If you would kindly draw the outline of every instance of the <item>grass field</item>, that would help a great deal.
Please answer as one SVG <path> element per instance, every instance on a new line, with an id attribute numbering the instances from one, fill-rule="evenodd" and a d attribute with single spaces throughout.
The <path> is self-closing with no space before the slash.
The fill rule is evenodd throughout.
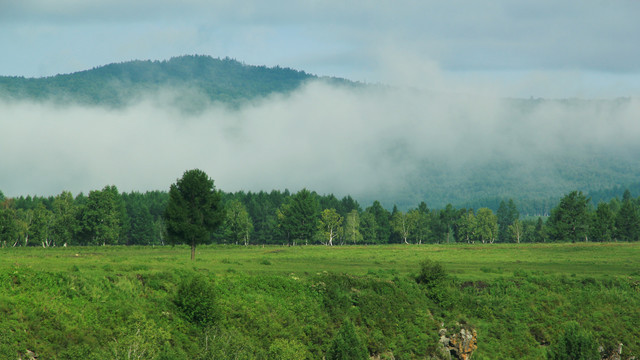
<path id="1" fill-rule="evenodd" d="M 539 272 L 546 274 L 562 274 L 583 277 L 622 277 L 640 273 L 640 243 L 579 243 L 575 244 L 522 244 L 440 245 L 324 246 L 297 246 L 293 247 L 271 246 L 198 246 L 196 261 L 189 260 L 189 247 L 125 247 L 17 248 L 0 249 L 0 270 L 22 265 L 36 270 L 66 271 L 73 267 L 89 272 L 101 273 L 105 268 L 117 271 L 145 271 L 152 272 L 196 268 L 205 270 L 220 276 L 230 272 L 239 272 L 251 275 L 262 274 L 280 275 L 294 273 L 301 275 L 325 271 L 361 275 L 373 273 L 381 275 L 405 275 L 416 272 L 419 262 L 427 258 L 442 263 L 449 272 L 461 280 L 483 280 L 510 275 L 519 270 Z"/>
<path id="2" fill-rule="evenodd" d="M 438 328 L 470 327 L 478 331 L 478 346 L 473 359 L 544 359 L 548 348 L 559 337 L 566 321 L 576 321 L 608 350 L 624 343 L 624 358 L 640 355 L 640 341 L 636 331 L 640 320 L 640 243 L 580 243 L 576 244 L 534 244 L 339 246 L 198 246 L 195 261 L 191 261 L 189 247 L 126 247 L 0 248 L 0 359 L 28 358 L 31 351 L 43 359 L 255 359 L 322 359 L 344 319 L 351 319 L 371 355 L 383 359 L 416 359 L 439 358 Z M 449 277 L 437 286 L 418 285 L 414 279 L 424 259 L 431 259 L 443 265 Z M 196 301 L 190 305 L 179 299 L 190 292 Z"/>

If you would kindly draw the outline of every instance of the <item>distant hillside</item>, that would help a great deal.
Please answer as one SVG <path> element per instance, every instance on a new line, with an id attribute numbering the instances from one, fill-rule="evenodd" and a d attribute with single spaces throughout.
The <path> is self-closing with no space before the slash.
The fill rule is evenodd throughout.
<path id="1" fill-rule="evenodd" d="M 181 56 L 165 61 L 132 61 L 107 65 L 80 72 L 43 78 L 0 77 L 0 96 L 13 99 L 46 100 L 118 107 L 125 105 L 145 92 L 156 91 L 165 88 L 195 91 L 200 97 L 195 101 L 205 101 L 231 103 L 238 103 L 245 100 L 268 95 L 272 93 L 284 93 L 294 90 L 306 81 L 318 77 L 306 73 L 288 68 L 246 65 L 230 58 L 221 59 L 208 56 Z M 339 79 L 330 79 L 336 82 L 347 82 Z"/>
<path id="2" fill-rule="evenodd" d="M 460 146 L 452 150 L 450 154 L 431 158 L 429 153 L 418 154 L 404 162 L 414 165 L 413 170 L 405 173 L 400 186 L 392 191 L 379 191 L 375 197 L 388 207 L 395 203 L 402 209 L 414 207 L 423 200 L 432 207 L 441 208 L 450 203 L 457 207 L 475 208 L 488 207 L 496 211 L 501 201 L 511 198 L 515 200 L 523 215 L 547 215 L 563 195 L 578 189 L 591 197 L 593 205 L 622 195 L 626 188 L 638 197 L 640 174 L 640 144 L 631 137 L 639 131 L 635 121 L 636 107 L 634 100 L 627 98 L 606 100 L 580 100 L 506 99 L 501 110 L 502 121 L 486 120 L 495 127 L 481 136 L 470 135 L 465 139 L 472 143 L 475 138 L 486 137 L 492 145 L 484 149 L 476 147 L 482 142 L 476 141 L 474 146 Z M 403 153 L 395 159 L 399 162 L 407 155 Z"/>
<path id="3" fill-rule="evenodd" d="M 308 136 L 306 128 L 280 134 L 284 138 L 298 136 L 306 141 L 299 155 L 306 160 L 319 161 L 317 153 L 329 146 L 335 154 L 343 154 L 352 161 L 326 181 L 340 184 L 339 178 L 357 177 L 370 171 L 372 175 L 358 180 L 359 184 L 376 183 L 371 186 L 352 186 L 346 191 L 366 206 L 376 199 L 389 209 L 395 204 L 402 210 L 417 206 L 423 200 L 432 208 L 441 208 L 450 203 L 457 207 L 490 207 L 496 210 L 501 200 L 514 198 L 523 214 L 546 214 L 564 194 L 576 189 L 592 195 L 594 204 L 618 195 L 631 185 L 640 183 L 640 130 L 636 120 L 640 110 L 640 103 L 635 99 L 592 100 L 498 99 L 494 101 L 459 95 L 440 97 L 431 92 L 411 91 L 381 86 L 366 86 L 343 79 L 323 78 L 327 83 L 374 90 L 357 93 L 339 92 L 329 97 L 326 90 L 302 94 L 310 97 L 298 108 L 285 101 L 282 114 L 292 115 L 296 122 L 311 113 L 321 113 L 317 118 L 334 125 L 340 136 L 320 141 Z M 133 104 L 146 96 L 168 92 L 168 104 L 184 111 L 199 111 L 216 102 L 240 109 L 243 102 L 276 94 L 286 94 L 319 77 L 288 68 L 247 65 L 229 58 L 221 59 L 208 56 L 181 56 L 165 61 L 134 61 L 107 65 L 76 73 L 42 78 L 0 77 L 0 99 L 36 101 L 118 108 Z M 287 174 L 286 159 L 279 159 L 269 171 Z M 253 126 L 268 128 L 276 118 L 265 118 L 265 124 L 255 120 Z M 326 111 L 344 98 L 348 102 Z M 229 137 L 228 147 L 234 149 L 234 139 Z M 340 192 L 340 186 L 328 187 L 332 191 Z M 295 186 L 313 187 L 313 184 L 301 183 Z"/>

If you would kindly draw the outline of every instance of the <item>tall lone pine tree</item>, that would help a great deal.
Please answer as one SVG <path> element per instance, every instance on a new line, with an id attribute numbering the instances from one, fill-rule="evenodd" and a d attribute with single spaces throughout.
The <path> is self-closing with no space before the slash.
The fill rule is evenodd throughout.
<path id="1" fill-rule="evenodd" d="M 178 179 L 176 183 L 171 185 L 169 192 L 169 200 L 164 214 L 169 242 L 174 243 L 185 243 L 191 245 L 191 259 L 194 260 L 196 245 L 207 241 L 214 230 L 223 222 L 224 214 L 220 193 L 215 190 L 214 182 L 203 170 L 195 169 L 186 171 L 181 179 Z"/>

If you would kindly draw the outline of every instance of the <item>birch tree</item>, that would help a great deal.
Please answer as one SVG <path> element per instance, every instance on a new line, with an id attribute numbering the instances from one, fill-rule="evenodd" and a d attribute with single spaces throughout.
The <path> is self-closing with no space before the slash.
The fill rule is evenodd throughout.
<path id="1" fill-rule="evenodd" d="M 523 226 L 521 222 L 517 219 L 516 218 L 512 224 L 508 226 L 508 228 L 514 239 L 516 239 L 516 243 L 519 243 L 523 233 Z"/>
<path id="2" fill-rule="evenodd" d="M 341 231 L 341 227 L 343 220 L 342 216 L 339 215 L 336 210 L 332 208 L 333 209 L 326 209 L 322 212 L 321 217 L 319 224 L 320 229 L 323 235 L 323 239 L 326 239 L 327 243 L 326 244 L 333 247 L 333 242 Z"/>
<path id="3" fill-rule="evenodd" d="M 396 211 L 392 217 L 391 222 L 391 226 L 394 231 L 399 234 L 405 244 L 410 244 L 407 240 L 409 236 L 409 223 L 407 214 L 401 211 Z"/>
<path id="4" fill-rule="evenodd" d="M 355 244 L 363 240 L 363 236 L 360 232 L 360 216 L 357 210 L 353 210 L 348 213 L 345 219 L 344 232 L 346 242 L 352 242 Z"/>

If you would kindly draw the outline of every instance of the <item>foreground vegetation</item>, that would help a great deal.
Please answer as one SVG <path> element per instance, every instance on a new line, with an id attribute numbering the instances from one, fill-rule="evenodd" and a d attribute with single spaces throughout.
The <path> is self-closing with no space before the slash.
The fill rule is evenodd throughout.
<path id="1" fill-rule="evenodd" d="M 640 243 L 587 244 L 402 245 L 333 247 L 227 246 L 199 246 L 196 261 L 188 260 L 188 247 L 134 247 L 0 248 L 0 358 L 13 359 L 34 353 L 41 359 L 109 358 L 186 359 L 250 358 L 313 359 L 340 353 L 339 345 L 349 343 L 345 337 L 362 345 L 370 356 L 399 359 L 446 358 L 438 337 L 442 328 L 449 338 L 464 329 L 477 332 L 477 347 L 473 359 L 520 358 L 544 358 L 568 325 L 577 325 L 608 352 L 623 344 L 623 358 L 640 354 L 637 326 L 640 320 Z M 434 267 L 420 268 L 426 258 L 442 265 L 443 273 Z"/>

